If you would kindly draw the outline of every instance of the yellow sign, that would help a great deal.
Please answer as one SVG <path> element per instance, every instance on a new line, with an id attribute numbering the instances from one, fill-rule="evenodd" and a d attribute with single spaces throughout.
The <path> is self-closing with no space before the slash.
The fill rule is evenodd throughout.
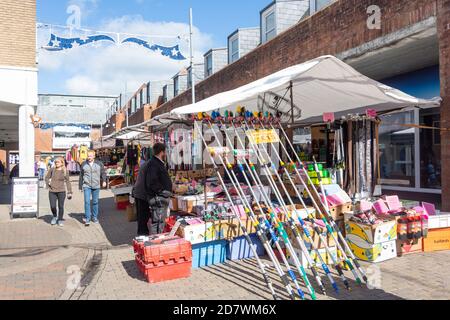
<path id="1" fill-rule="evenodd" d="M 255 144 L 276 143 L 280 142 L 279 137 L 276 131 L 274 130 L 249 130 L 247 133 L 248 138 L 249 138 L 251 143 Z"/>

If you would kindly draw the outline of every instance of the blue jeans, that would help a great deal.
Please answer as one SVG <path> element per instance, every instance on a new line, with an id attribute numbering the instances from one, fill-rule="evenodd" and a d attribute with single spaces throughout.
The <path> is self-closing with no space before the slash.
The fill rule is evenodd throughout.
<path id="1" fill-rule="evenodd" d="M 39 168 L 41 169 L 38 169 L 39 176 L 39 180 L 44 180 L 45 173 L 45 169 Z"/>
<path id="2" fill-rule="evenodd" d="M 86 222 L 90 222 L 91 220 L 91 195 L 92 197 L 92 215 L 93 221 L 97 221 L 98 220 L 99 204 L 99 199 L 100 189 L 93 189 L 84 187 L 84 198 L 85 214 Z"/>

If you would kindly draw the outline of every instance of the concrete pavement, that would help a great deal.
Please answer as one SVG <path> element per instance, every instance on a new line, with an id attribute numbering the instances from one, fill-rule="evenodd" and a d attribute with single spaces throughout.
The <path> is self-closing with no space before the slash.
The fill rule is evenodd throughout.
<path id="1" fill-rule="evenodd" d="M 64 228 L 50 226 L 51 215 L 48 204 L 48 194 L 46 190 L 41 190 L 41 213 L 39 219 L 10 221 L 4 204 L 0 204 L 0 299 L 61 299 L 65 300 L 122 299 L 129 300 L 133 299 L 184 300 L 194 299 L 231 300 L 244 300 L 251 299 L 262 300 L 271 298 L 255 261 L 249 260 L 234 262 L 193 271 L 191 278 L 151 285 L 147 283 L 135 265 L 131 241 L 135 234 L 136 224 L 127 222 L 125 212 L 116 210 L 112 195 L 109 191 L 102 191 L 100 203 L 100 224 L 86 228 L 82 223 L 83 202 L 81 193 L 76 192 L 72 201 L 66 202 L 66 223 Z M 446 271 L 450 262 L 450 252 L 435 253 L 418 254 L 395 259 L 374 266 L 364 263 L 370 275 L 379 274 L 378 289 L 359 288 L 352 279 L 352 292 L 343 291 L 338 297 L 327 284 L 328 297 L 318 295 L 320 299 L 372 299 L 376 300 L 423 299 L 450 299 L 450 274 Z M 264 260 L 269 267 L 268 272 L 279 295 L 287 299 L 286 293 L 270 261 Z M 6 198 L 3 185 L 0 194 Z M 351 272 L 345 274 L 351 279 Z"/>

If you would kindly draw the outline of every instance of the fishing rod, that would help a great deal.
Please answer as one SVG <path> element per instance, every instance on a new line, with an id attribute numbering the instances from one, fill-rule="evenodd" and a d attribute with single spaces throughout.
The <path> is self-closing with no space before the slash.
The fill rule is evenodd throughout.
<path id="1" fill-rule="evenodd" d="M 208 152 L 209 155 L 212 162 L 218 178 L 225 191 L 227 197 L 231 204 L 232 210 L 239 222 L 242 231 L 256 259 L 265 281 L 275 300 L 279 299 L 267 274 L 265 268 L 256 251 L 245 227 L 236 208 L 232 198 L 222 178 L 212 155 Z M 258 221 L 254 216 L 250 216 L 251 221 L 257 230 L 257 234 L 270 258 L 286 289 L 289 296 L 292 300 L 295 300 L 293 290 L 287 279 L 287 277 L 274 254 L 269 242 Z M 194 125 L 198 131 L 206 148 L 208 148 L 204 137 L 196 122 L 194 122 Z"/>
<path id="2" fill-rule="evenodd" d="M 292 270 L 279 243 L 278 238 L 273 230 L 272 226 L 266 217 L 263 214 L 265 225 L 270 233 L 274 242 L 287 269 L 289 275 L 293 281 L 296 287 L 298 293 L 300 297 L 304 300 L 305 296 L 299 285 L 295 274 Z M 232 183 L 234 188 L 238 191 L 238 195 L 243 203 L 246 207 L 251 216 L 256 217 L 252 207 L 249 203 L 245 195 L 235 174 L 232 170 L 229 170 L 230 166 L 232 169 L 232 166 L 225 157 L 227 164 L 224 163 L 223 159 L 220 157 L 221 162 L 225 169 L 225 171 L 230 178 L 232 177 L 237 181 L 235 186 L 234 180 L 230 179 Z M 212 129 L 215 139 L 219 144 L 219 140 L 214 130 Z M 255 195 L 248 180 L 247 181 L 253 196 L 255 197 Z M 281 232 L 283 230 L 279 230 L 281 235 L 284 240 L 285 238 L 285 233 Z M 261 207 L 260 206 L 261 213 L 265 214 Z M 208 121 L 210 127 L 212 128 L 212 124 Z M 314 295 L 311 296 L 314 300 L 316 299 Z"/>
<path id="3" fill-rule="evenodd" d="M 324 245 L 327 252 L 331 258 L 333 262 L 334 266 L 337 271 L 347 290 L 351 289 L 350 288 L 349 284 L 343 273 L 340 263 L 336 259 L 332 253 L 326 241 L 322 235 L 322 232 L 319 227 L 315 221 L 315 217 L 309 214 L 308 214 L 312 222 L 314 231 L 317 233 L 320 239 Z M 307 207 L 297 188 L 289 174 L 289 172 L 286 167 L 286 165 L 281 158 L 273 143 L 270 143 L 274 152 L 278 159 L 295 192 L 298 199 L 307 213 L 309 212 Z M 298 220 L 304 231 L 304 233 L 312 244 L 313 241 L 308 229 L 306 227 L 304 220 L 298 215 Z M 327 270 L 324 270 L 333 286 L 337 286 L 326 264 L 323 261 L 323 263 Z M 281 180 L 280 182 L 292 206 L 295 207 L 291 197 Z M 261 127 L 264 127 L 259 117 L 254 117 L 255 120 L 258 120 Z M 321 257 L 317 249 L 316 250 L 317 254 Z"/>
<path id="4" fill-rule="evenodd" d="M 274 165 L 266 165 L 262 156 L 257 158 L 266 168 L 269 179 L 268 180 L 274 190 L 278 200 L 280 204 L 284 210 L 284 213 L 289 223 L 291 228 L 296 236 L 297 241 L 302 249 L 305 253 L 312 272 L 322 290 L 325 291 L 321 279 L 318 275 L 315 265 L 310 256 L 310 252 L 306 248 L 304 244 L 303 240 L 298 232 L 297 227 L 291 215 L 288 210 L 285 202 L 275 182 L 267 167 L 272 168 L 278 179 L 281 181 L 281 179 Z M 338 287 L 334 279 L 331 274 L 327 265 L 324 261 L 319 251 L 315 245 L 310 233 L 309 233 L 303 220 L 299 216 L 299 221 L 302 228 L 304 234 L 310 242 L 311 246 L 316 253 L 320 260 L 321 265 L 333 288 L 338 294 L 339 292 Z M 282 186 L 287 197 L 288 197 L 293 208 L 296 208 L 289 194 L 284 185 Z M 245 113 L 244 121 L 249 131 L 249 127 L 245 118 L 246 117 L 253 117 L 253 114 Z M 249 139 L 251 144 L 254 146 L 253 139 Z M 329 254 L 332 256 L 331 250 L 329 250 Z M 266 152 L 266 154 L 269 158 L 267 151 L 263 148 Z"/>
<path id="5" fill-rule="evenodd" d="M 300 173 L 298 168 L 295 163 L 290 156 L 284 144 L 280 143 L 281 146 L 284 152 L 287 156 L 289 160 L 293 165 L 298 176 L 313 204 L 321 218 L 324 223 L 326 224 L 328 232 L 334 237 L 334 232 L 331 231 L 334 229 L 346 250 L 341 251 L 345 258 L 347 252 L 352 261 L 363 279 L 367 284 L 367 277 L 361 266 L 353 253 L 339 228 L 336 224 L 329 210 L 323 210 L 319 207 L 313 196 L 311 192 Z M 319 201 L 325 209 L 327 209 L 321 198 L 319 194 L 317 189 L 313 183 L 307 172 L 303 163 L 295 151 L 295 149 L 288 137 L 284 129 L 279 122 L 279 128 L 288 144 L 295 156 L 300 168 L 306 176 L 311 187 L 314 191 Z M 349 269 L 353 269 L 353 264 L 349 261 L 350 259 L 345 259 L 345 262 L 349 268 Z M 329 223 L 323 214 L 324 211 L 329 220 Z M 270 127 L 275 130 L 272 124 L 269 120 Z M 336 243 L 339 245 L 339 242 Z"/>
<path id="6" fill-rule="evenodd" d="M 339 228 L 335 224 L 330 214 L 328 214 L 330 220 L 330 224 L 322 214 L 322 210 L 317 204 L 309 191 L 308 187 L 304 181 L 291 157 L 289 155 L 283 144 L 281 144 L 286 154 L 291 162 L 301 181 L 304 187 L 307 191 L 321 218 L 325 225 L 328 232 L 336 243 L 344 259 L 345 264 L 346 264 L 355 277 L 357 283 L 361 286 L 361 280 L 354 267 L 350 260 L 346 254 L 345 251 L 335 236 L 335 232 L 340 233 Z M 349 246 L 342 236 L 344 245 Z M 310 182 L 312 186 L 314 186 L 309 176 L 307 175 Z M 275 130 L 273 126 L 271 125 L 272 130 Z M 329 225 L 334 224 L 334 228 Z M 286 135 L 286 139 L 290 142 L 288 138 Z M 306 175 L 307 173 L 303 166 Z"/>
<path id="7" fill-rule="evenodd" d="M 271 212 L 270 216 L 274 224 L 278 226 L 278 229 L 282 235 L 285 242 L 287 248 L 292 256 L 292 258 L 302 277 L 307 287 L 310 292 L 314 300 L 315 296 L 315 292 L 309 281 L 305 271 L 298 258 L 292 245 L 282 224 L 274 214 L 275 210 L 270 200 L 263 190 L 265 189 L 261 187 L 262 183 L 257 174 L 255 166 L 252 163 L 251 166 L 244 161 L 246 164 L 248 169 L 256 183 L 257 186 L 259 186 L 261 194 L 262 194 L 266 201 L 267 206 L 271 208 L 272 212 Z M 236 129 L 232 123 L 232 126 L 241 145 L 244 145 Z M 243 167 L 241 165 L 239 170 L 243 171 Z M 307 249 L 305 255 L 309 255 Z M 248 180 L 247 178 L 247 183 L 249 183 Z M 258 203 L 259 207 L 261 205 Z M 305 247 L 302 248 L 306 249 Z"/>

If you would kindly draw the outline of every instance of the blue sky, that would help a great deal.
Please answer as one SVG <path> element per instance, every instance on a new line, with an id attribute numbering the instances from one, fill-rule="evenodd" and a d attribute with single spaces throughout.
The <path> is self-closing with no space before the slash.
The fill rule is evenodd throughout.
<path id="1" fill-rule="evenodd" d="M 37 0 L 37 21 L 59 25 L 65 25 L 69 16 L 66 12 L 68 6 L 74 4 L 80 7 L 82 28 L 106 31 L 125 32 L 143 34 L 178 34 L 187 28 L 189 7 L 193 7 L 196 32 L 195 44 L 197 60 L 211 47 L 226 47 L 226 37 L 238 27 L 251 27 L 259 25 L 259 11 L 269 4 L 272 0 L 227 0 L 223 1 L 209 0 L 174 0 L 170 1 L 154 0 L 131 0 L 127 1 L 117 0 Z M 39 93 L 94 94 L 118 95 L 127 86 L 132 92 L 139 84 L 149 80 L 161 80 L 169 78 L 188 63 L 176 63 L 150 54 L 142 48 L 127 48 L 121 51 L 115 48 L 101 46 L 93 48 L 88 47 L 73 49 L 74 52 L 58 53 L 39 50 Z M 39 45 L 45 45 L 48 40 L 47 35 L 41 35 Z"/>

